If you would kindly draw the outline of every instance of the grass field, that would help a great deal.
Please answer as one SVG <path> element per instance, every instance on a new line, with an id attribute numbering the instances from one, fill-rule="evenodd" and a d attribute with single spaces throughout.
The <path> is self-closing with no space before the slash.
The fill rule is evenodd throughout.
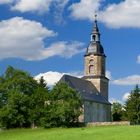
<path id="1" fill-rule="evenodd" d="M 140 140 L 140 126 L 97 126 L 99 127 L 85 128 L 73 128 L 67 129 L 63 128 L 51 129 L 21 129 L 13 130 L 1 131 L 0 134 L 0 140 Z"/>

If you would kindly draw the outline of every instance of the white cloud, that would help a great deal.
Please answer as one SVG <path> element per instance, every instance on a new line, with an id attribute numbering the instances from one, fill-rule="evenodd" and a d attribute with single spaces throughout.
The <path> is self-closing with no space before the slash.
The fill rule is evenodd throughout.
<path id="1" fill-rule="evenodd" d="M 43 76 L 44 79 L 48 86 L 52 86 L 56 84 L 54 83 L 57 83 L 65 73 L 62 73 L 50 71 L 45 73 L 40 73 L 39 75 L 35 76 L 35 79 L 38 80 Z"/>
<path id="2" fill-rule="evenodd" d="M 102 7 L 102 2 L 106 1 L 104 0 L 81 0 L 78 2 L 76 2 L 72 4 L 69 8 L 71 12 L 71 16 L 75 19 L 86 19 L 93 20 L 94 18 L 95 11 L 97 11 L 98 15 L 100 21 L 104 23 L 109 27 L 112 28 L 131 27 L 136 28 L 140 28 L 140 9 L 140 0 L 127 0 L 121 1 L 121 2 L 116 4 L 116 3 L 108 5 L 103 5 Z M 54 15 L 53 15 L 56 20 L 56 21 L 61 23 L 63 19 L 62 16 L 63 11 L 66 6 L 70 0 L 33 0 L 35 1 L 27 0 L 0 0 L 0 4 L 10 4 L 12 10 L 16 10 L 22 12 L 33 12 L 42 13 L 49 12 L 51 7 L 55 8 L 53 9 Z"/>
<path id="3" fill-rule="evenodd" d="M 118 4 L 112 4 L 108 6 L 105 10 L 100 13 L 100 20 L 106 24 L 107 26 L 115 28 L 126 27 L 136 27 L 140 28 L 140 0 L 125 0 L 123 1 Z"/>
<path id="4" fill-rule="evenodd" d="M 111 72 L 110 71 L 106 71 L 106 77 L 111 80 L 112 79 Z"/>
<path id="5" fill-rule="evenodd" d="M 12 10 L 17 10 L 21 12 L 30 12 L 28 11 L 32 12 L 36 12 L 34 11 L 41 13 L 47 11 L 49 11 L 50 6 L 53 0 L 32 0 L 34 1 L 28 0 L 17 0 L 16 4 L 12 7 Z"/>
<path id="6" fill-rule="evenodd" d="M 36 80 L 38 80 L 43 76 L 44 79 L 49 87 L 54 86 L 61 78 L 64 74 L 72 75 L 78 77 L 82 77 L 82 72 L 79 71 L 77 72 L 63 73 L 51 71 L 49 71 L 45 73 L 41 73 L 36 76 L 35 77 Z"/>
<path id="7" fill-rule="evenodd" d="M 119 102 L 117 103 L 123 104 L 127 101 L 130 95 L 130 93 L 126 92 L 128 93 L 126 93 L 123 95 L 121 100 L 115 98 L 111 98 L 110 97 L 109 102 L 113 104 L 114 103 Z"/>
<path id="8" fill-rule="evenodd" d="M 131 76 L 130 76 L 118 79 L 113 81 L 112 83 L 116 85 L 122 85 L 126 86 L 133 85 L 140 84 L 140 75 L 133 75 Z"/>
<path id="9" fill-rule="evenodd" d="M 125 101 L 129 98 L 130 94 L 131 93 L 125 93 L 122 98 L 123 101 Z"/>
<path id="10" fill-rule="evenodd" d="M 7 4 L 9 5 L 11 10 L 14 11 L 18 11 L 22 13 L 29 12 L 41 14 L 45 13 L 49 13 L 51 8 L 52 7 L 53 7 L 53 11 L 51 11 L 51 16 L 52 14 L 55 20 L 55 22 L 60 24 L 64 22 L 63 17 L 63 11 L 66 5 L 68 4 L 69 0 L 32 0 L 34 1 L 30 0 L 0 0 L 0 5 L 3 4 Z"/>
<path id="11" fill-rule="evenodd" d="M 117 102 L 122 104 L 122 101 L 119 100 L 114 98 L 110 98 L 109 101 L 111 104 L 112 104 Z"/>
<path id="12" fill-rule="evenodd" d="M 140 54 L 137 58 L 137 63 L 139 63 L 140 65 Z"/>
<path id="13" fill-rule="evenodd" d="M 56 2 L 54 4 L 54 9 L 56 9 L 52 11 L 54 11 L 54 18 L 56 23 L 60 24 L 64 24 L 65 22 L 63 18 L 63 13 L 64 9 L 68 3 L 70 1 L 68 0 L 56 0 Z"/>
<path id="14" fill-rule="evenodd" d="M 75 3 L 71 5 L 69 9 L 71 10 L 71 16 L 76 19 L 89 19 L 93 20 L 95 12 L 99 9 L 100 5 L 100 2 L 104 0 L 82 0 L 79 2 Z"/>
<path id="15" fill-rule="evenodd" d="M 22 12 L 22 13 L 27 12 L 35 12 L 42 13 L 49 12 L 51 5 L 52 7 L 55 3 L 56 4 L 58 9 L 62 9 L 61 10 L 62 13 L 63 9 L 68 2 L 70 0 L 32 0 L 34 1 L 28 0 L 16 0 L 14 4 L 12 4 L 11 8 L 12 10 L 16 10 Z"/>
<path id="16" fill-rule="evenodd" d="M 13 2 L 15 0 L 0 0 L 0 4 L 8 4 Z"/>
<path id="17" fill-rule="evenodd" d="M 104 6 L 104 10 L 101 10 L 103 0 L 80 0 L 80 2 L 72 4 L 72 6 L 70 6 L 71 14 L 74 19 L 86 19 L 93 20 L 93 18 L 95 11 L 97 11 L 99 20 L 107 25 L 108 27 L 113 28 L 129 27 L 140 28 L 140 0 L 126 0 L 122 1 L 119 3 L 115 4 L 111 4 L 107 6 Z"/>
<path id="18" fill-rule="evenodd" d="M 67 58 L 73 57 L 72 56 L 85 51 L 85 47 L 84 49 L 83 46 L 84 44 L 80 42 L 75 41 L 71 42 L 67 42 L 61 41 L 62 42 L 58 42 L 51 44 L 51 46 L 47 48 L 42 52 L 42 56 L 47 57 L 57 56 L 55 55 Z"/>
<path id="19" fill-rule="evenodd" d="M 53 8 L 53 10 L 51 12 L 51 17 L 52 15 L 56 23 L 61 24 L 65 23 L 64 22 L 63 15 L 63 11 L 66 5 L 68 4 L 69 0 L 33 0 L 35 1 L 27 0 L 12 0 L 14 1 L 11 5 L 11 10 L 16 11 L 18 11 L 22 13 L 29 12 L 36 13 L 40 14 L 49 13 L 51 8 Z"/>
<path id="20" fill-rule="evenodd" d="M 11 19 L 2 21 L 0 23 L 0 59 L 9 58 L 19 58 L 27 60 L 40 60 L 57 55 L 60 56 L 68 58 L 76 54 L 80 53 L 84 51 L 83 47 L 83 43 L 77 42 L 75 41 L 71 42 L 67 42 L 61 41 L 63 42 L 57 42 L 52 44 L 46 48 L 45 47 L 44 39 L 55 36 L 56 34 L 54 31 L 50 30 L 45 27 L 43 27 L 41 23 L 21 18 L 22 17 L 16 17 Z"/>
<path id="21" fill-rule="evenodd" d="M 55 34 L 53 31 L 49 30 L 41 25 L 41 24 L 37 22 L 24 19 L 20 17 L 14 17 L 14 18 L 7 20 L 1 21 L 0 24 L 0 59 L 11 57 L 16 57 L 25 59 L 30 60 L 37 59 L 41 59 L 40 56 L 41 58 L 40 53 L 42 56 L 42 52 L 45 48 L 44 47 L 43 40 L 46 38 L 54 36 Z"/>

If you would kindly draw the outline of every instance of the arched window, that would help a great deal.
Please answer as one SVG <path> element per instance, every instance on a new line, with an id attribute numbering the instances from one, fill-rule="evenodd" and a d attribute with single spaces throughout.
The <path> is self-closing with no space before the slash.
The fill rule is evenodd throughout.
<path id="1" fill-rule="evenodd" d="M 94 72 L 94 67 L 95 66 L 91 65 L 89 67 L 89 74 L 93 74 Z"/>
<path id="2" fill-rule="evenodd" d="M 94 34 L 92 37 L 93 41 L 95 41 L 96 36 Z"/>
<path id="3" fill-rule="evenodd" d="M 94 62 L 92 58 L 89 62 L 90 65 L 94 65 Z"/>

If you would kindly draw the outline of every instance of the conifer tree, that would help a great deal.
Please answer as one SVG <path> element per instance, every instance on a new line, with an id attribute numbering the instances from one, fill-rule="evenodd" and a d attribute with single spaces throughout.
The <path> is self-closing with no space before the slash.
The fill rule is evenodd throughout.
<path id="1" fill-rule="evenodd" d="M 127 116 L 131 123 L 134 124 L 140 124 L 140 89 L 137 84 L 135 88 L 133 89 L 135 90 L 132 90 L 130 95 L 126 103 L 126 110 Z"/>

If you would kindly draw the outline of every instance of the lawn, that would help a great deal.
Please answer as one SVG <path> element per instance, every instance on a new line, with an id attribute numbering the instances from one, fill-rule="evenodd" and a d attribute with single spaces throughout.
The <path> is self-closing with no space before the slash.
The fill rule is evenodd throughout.
<path id="1" fill-rule="evenodd" d="M 140 140 L 140 126 L 97 126 L 99 127 L 81 128 L 72 128 L 68 129 L 64 128 L 50 129 L 21 129 L 13 130 L 1 131 L 0 134 L 0 140 Z"/>

